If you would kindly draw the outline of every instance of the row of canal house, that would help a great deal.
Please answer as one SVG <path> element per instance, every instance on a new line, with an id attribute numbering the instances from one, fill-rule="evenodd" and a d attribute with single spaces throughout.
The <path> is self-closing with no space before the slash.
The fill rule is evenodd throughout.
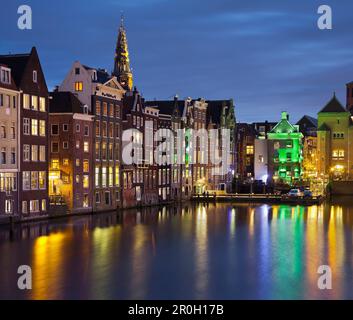
<path id="1" fill-rule="evenodd" d="M 120 26 L 113 71 L 109 73 L 103 69 L 86 66 L 78 61 L 74 62 L 64 80 L 53 92 L 49 93 L 36 49 L 32 49 L 30 53 L 0 56 L 0 214 L 15 214 L 24 217 L 48 214 L 62 208 L 74 212 L 84 212 L 114 210 L 118 208 L 161 203 L 188 199 L 194 194 L 214 190 L 230 190 L 235 168 L 235 123 L 233 100 L 208 101 L 201 99 L 175 99 L 168 101 L 146 101 L 133 85 L 125 28 Z M 230 147 L 224 146 L 220 134 L 214 141 L 206 136 L 208 147 L 216 144 L 218 152 L 227 152 L 230 164 L 222 174 L 212 175 L 213 165 L 200 161 L 210 156 L 210 148 L 206 151 L 201 148 L 199 140 L 194 140 L 193 130 L 206 129 L 217 129 L 220 133 L 223 128 L 231 130 Z M 162 138 L 161 142 L 175 140 L 173 152 L 163 154 L 169 162 L 156 162 L 154 151 L 159 142 L 149 137 L 161 129 L 182 129 L 185 136 L 182 146 L 176 143 L 177 136 Z M 123 150 L 129 142 L 134 146 L 129 154 L 139 161 L 131 164 L 123 160 Z M 134 130 L 131 140 L 123 143 L 123 133 L 130 129 Z M 183 162 L 179 163 L 177 157 L 181 155 Z"/>

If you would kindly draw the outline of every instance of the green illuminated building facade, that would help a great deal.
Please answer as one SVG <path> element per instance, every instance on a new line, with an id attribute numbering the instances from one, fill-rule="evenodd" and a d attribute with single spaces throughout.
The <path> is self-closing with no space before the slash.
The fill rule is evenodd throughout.
<path id="1" fill-rule="evenodd" d="M 303 144 L 303 136 L 299 129 L 299 125 L 293 125 L 289 122 L 289 118 L 287 112 L 282 112 L 281 120 L 268 134 L 268 147 L 269 161 L 268 166 L 269 178 L 274 182 L 283 182 L 292 185 L 301 180 L 302 174 L 302 162 L 303 158 L 302 154 Z"/>

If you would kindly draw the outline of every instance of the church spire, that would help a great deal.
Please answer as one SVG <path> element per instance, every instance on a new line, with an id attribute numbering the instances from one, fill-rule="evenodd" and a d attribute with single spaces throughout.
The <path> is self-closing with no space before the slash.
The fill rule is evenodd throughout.
<path id="1" fill-rule="evenodd" d="M 118 80 L 124 88 L 128 90 L 132 90 L 133 86 L 133 77 L 132 72 L 130 66 L 128 47 L 125 27 L 124 26 L 124 18 L 122 14 L 121 21 L 116 48 L 115 55 L 114 68 L 113 75 L 117 77 Z"/>

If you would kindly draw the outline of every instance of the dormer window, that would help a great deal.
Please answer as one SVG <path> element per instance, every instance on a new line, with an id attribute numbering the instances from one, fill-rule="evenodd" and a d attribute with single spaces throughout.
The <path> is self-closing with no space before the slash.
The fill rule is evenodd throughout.
<path id="1" fill-rule="evenodd" d="M 37 83 L 37 71 L 35 70 L 33 70 L 33 82 L 36 83 Z"/>
<path id="2" fill-rule="evenodd" d="M 9 68 L 1 67 L 1 82 L 5 84 L 11 84 L 11 70 Z"/>

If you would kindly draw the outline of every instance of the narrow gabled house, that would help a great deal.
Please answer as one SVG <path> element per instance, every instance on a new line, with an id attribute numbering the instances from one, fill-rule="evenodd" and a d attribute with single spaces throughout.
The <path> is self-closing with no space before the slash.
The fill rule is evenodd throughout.
<path id="1" fill-rule="evenodd" d="M 218 130 L 218 141 L 213 141 L 211 135 L 209 135 L 209 158 L 207 172 L 208 184 L 210 190 L 223 191 L 231 192 L 233 179 L 235 175 L 236 163 L 236 123 L 233 100 L 211 100 L 207 101 L 207 130 L 215 129 Z M 212 147 L 214 144 L 218 148 L 214 148 L 219 157 L 225 158 L 224 152 L 228 150 L 226 170 L 219 170 L 218 166 L 212 163 L 211 158 Z M 222 139 L 223 134 L 222 130 L 226 130 L 227 134 L 229 134 L 229 145 L 227 148 L 222 145 L 223 137 Z M 214 171 L 218 174 L 213 174 Z"/>
<path id="2" fill-rule="evenodd" d="M 20 211 L 18 197 L 18 170 L 19 166 L 18 159 L 19 140 L 18 135 L 19 102 L 20 93 L 18 90 L 12 75 L 12 70 L 6 65 L 0 63 L 0 153 L 0 216 L 18 215 Z"/>
<path id="3" fill-rule="evenodd" d="M 317 169 L 319 178 L 322 178 L 334 180 L 341 180 L 345 181 L 353 179 L 353 149 L 351 141 L 353 140 L 353 124 L 351 114 L 349 110 L 345 109 L 335 95 L 334 95 L 326 105 L 319 111 L 318 116 L 317 143 L 317 149 L 318 165 Z"/>
<path id="4" fill-rule="evenodd" d="M 130 207 L 144 205 L 144 172 L 149 167 L 145 164 L 144 153 L 144 133 L 144 101 L 136 87 L 133 91 L 126 92 L 123 104 L 123 113 L 122 126 L 124 131 L 129 130 L 133 130 L 132 134 L 127 133 L 127 137 L 132 139 L 122 141 L 122 148 L 124 153 L 124 148 L 129 148 L 130 143 L 132 147 L 130 154 L 123 158 L 122 165 L 123 179 L 122 177 L 123 186 L 123 207 Z"/>
<path id="5" fill-rule="evenodd" d="M 175 95 L 174 101 L 145 101 L 145 108 L 152 107 L 158 110 L 160 122 L 158 122 L 158 128 L 162 129 L 164 127 L 171 129 L 174 136 L 174 145 L 173 156 L 171 160 L 171 164 L 168 166 L 160 166 L 158 177 L 158 192 L 163 199 L 163 192 L 170 197 L 165 200 L 181 200 L 185 191 L 185 187 L 182 183 L 182 169 L 184 166 L 181 160 L 185 157 L 184 150 L 180 150 L 179 157 L 178 159 L 177 130 L 182 130 L 181 119 L 181 115 L 184 105 L 184 101 L 180 100 Z"/>
<path id="6" fill-rule="evenodd" d="M 303 144 L 303 135 L 299 129 L 299 125 L 294 125 L 289 122 L 289 115 L 285 112 L 281 112 L 281 119 L 273 129 L 268 134 L 268 150 L 269 158 L 268 169 L 270 181 L 276 183 L 285 183 L 290 185 L 294 185 L 302 180 L 302 166 L 303 156 L 302 152 Z"/>
<path id="7" fill-rule="evenodd" d="M 94 171 L 93 154 L 92 149 L 94 133 L 94 116 L 88 113 L 88 106 L 82 104 L 76 96 L 70 92 L 56 92 L 51 93 L 49 121 L 50 139 L 49 164 L 49 184 L 48 188 L 51 204 L 66 205 L 69 212 L 91 212 L 93 209 Z"/>
<path id="8" fill-rule="evenodd" d="M 158 204 L 159 200 L 159 189 L 157 183 L 158 172 L 158 168 L 157 159 L 155 159 L 155 151 L 157 147 L 157 142 L 154 138 L 159 127 L 159 112 L 158 108 L 150 106 L 145 105 L 144 112 L 144 133 L 143 137 L 144 151 L 144 161 L 145 165 L 144 176 L 144 203 L 148 205 Z"/>
<path id="9" fill-rule="evenodd" d="M 88 114 L 94 115 L 94 132 L 89 149 L 94 158 L 94 190 L 93 211 L 101 211 L 114 210 L 121 206 L 121 185 L 120 181 L 121 177 L 120 165 L 121 161 L 121 129 L 123 96 L 125 92 L 115 76 L 110 76 L 107 71 L 86 66 L 76 61 L 59 87 L 58 90 L 62 92 L 72 92 L 88 109 Z"/>
<path id="10" fill-rule="evenodd" d="M 0 64 L 4 64 L 11 69 L 13 79 L 20 93 L 18 125 L 19 153 L 18 152 L 19 173 L 18 190 L 19 194 L 18 201 L 21 207 L 20 212 L 24 216 L 46 215 L 48 212 L 48 193 L 47 189 L 48 181 L 48 104 L 49 95 L 45 79 L 36 48 L 34 46 L 30 53 L 20 54 L 0 55 Z"/>

